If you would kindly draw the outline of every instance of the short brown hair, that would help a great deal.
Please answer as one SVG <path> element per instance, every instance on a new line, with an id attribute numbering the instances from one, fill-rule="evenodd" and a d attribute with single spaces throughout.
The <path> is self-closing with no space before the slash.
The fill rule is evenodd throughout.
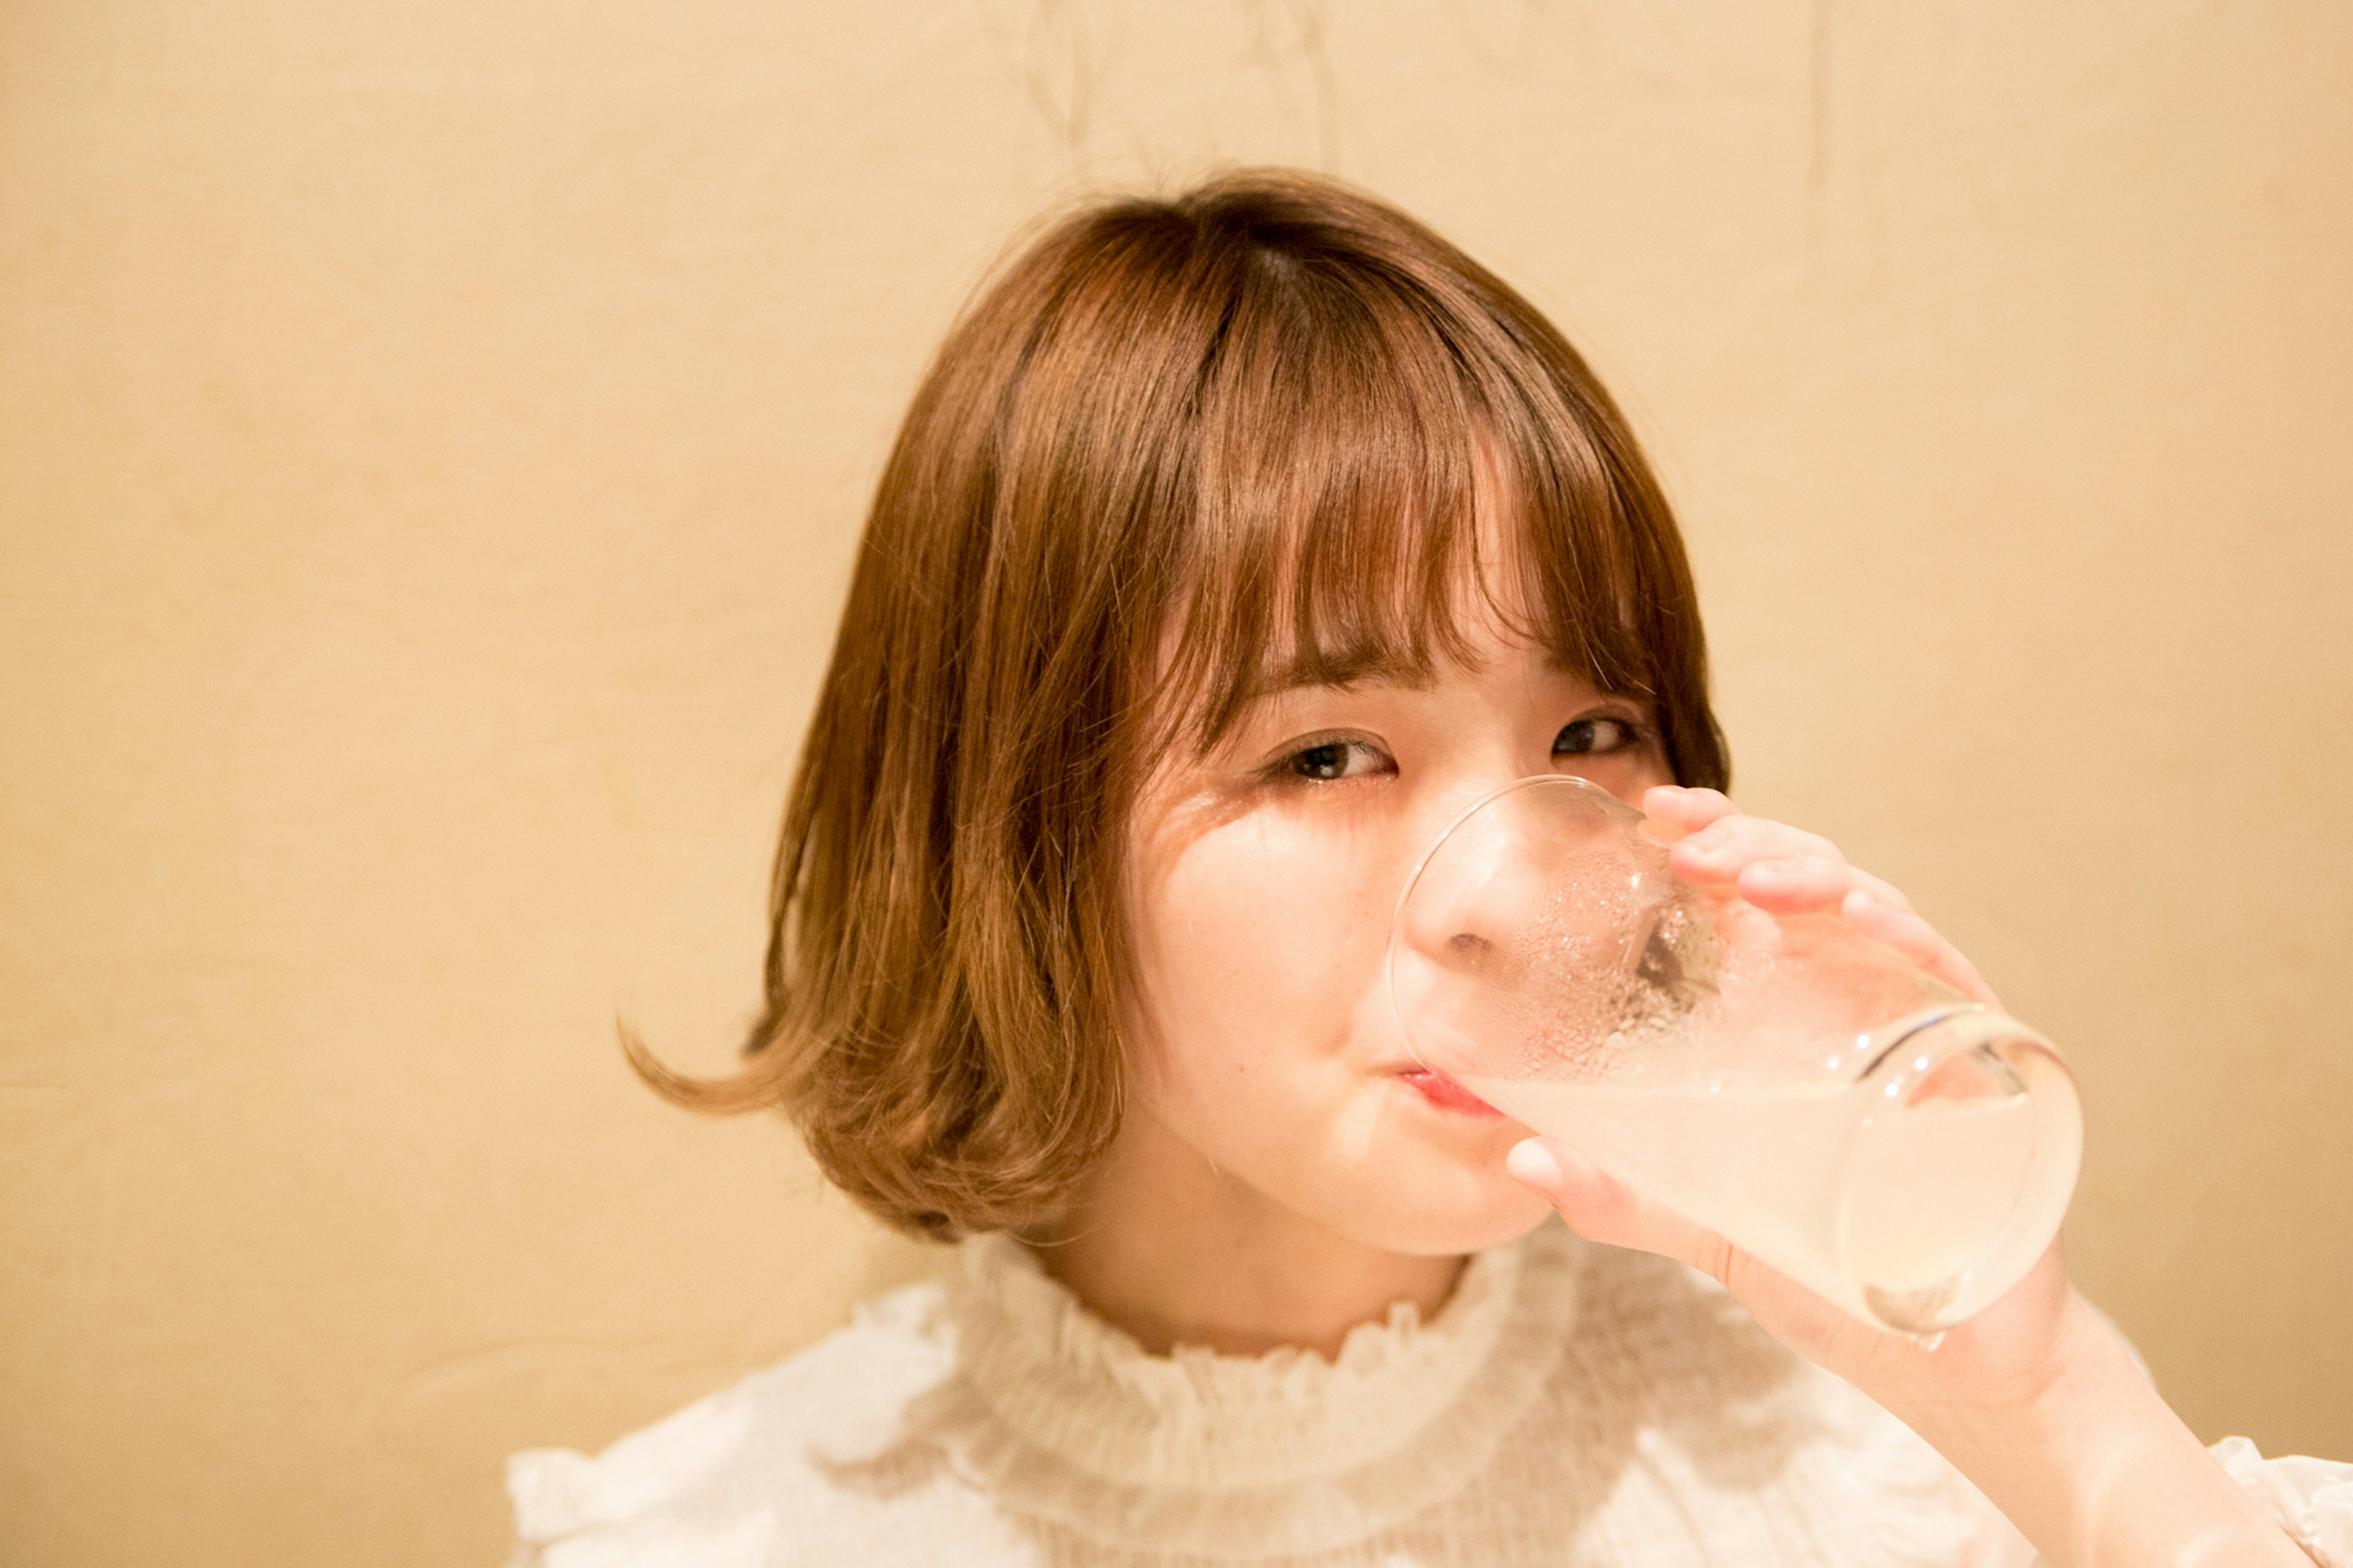
<path id="1" fill-rule="evenodd" d="M 1026 247 L 966 310 L 923 381 L 879 481 L 839 634 L 787 803 L 772 885 L 765 1007 L 734 1077 L 697 1082 L 666 1070 L 625 1034 L 633 1062 L 670 1099 L 705 1110 L 786 1109 L 827 1176 L 890 1225 L 931 1237 L 1024 1226 L 1053 1215 L 1117 1130 L 1124 1075 L 1114 1003 L 1127 959 L 1118 897 L 1124 822 L 1149 756 L 1166 744 L 1213 745 L 1279 659 L 1282 676 L 1339 677 L 1370 660 L 1419 667 L 1460 647 L 1448 586 L 1478 552 L 1472 506 L 1483 455 L 1507 484 L 1525 631 L 1599 689 L 1648 701 L 1677 780 L 1723 786 L 1726 752 L 1706 700 L 1704 642 L 1687 561 L 1668 507 L 1619 411 L 1567 342 L 1521 297 L 1423 226 L 1372 197 L 1302 174 L 1254 171 L 1223 177 L 1176 200 L 1119 200 L 1076 214 Z"/>

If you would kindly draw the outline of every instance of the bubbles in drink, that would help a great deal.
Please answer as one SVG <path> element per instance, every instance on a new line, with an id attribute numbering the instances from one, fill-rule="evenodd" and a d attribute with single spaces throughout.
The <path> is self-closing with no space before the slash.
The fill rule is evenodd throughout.
<path id="1" fill-rule="evenodd" d="M 1639 1076 L 1645 1063 L 1668 1049 L 1693 1017 L 1715 1003 L 1718 957 L 1709 924 L 1689 889 L 1664 869 L 1663 855 L 1646 865 L 1616 847 L 1561 858 L 1540 901 L 1491 936 L 1474 938 L 1485 946 L 1462 953 L 1451 978 L 1457 989 L 1477 989 L 1482 1035 L 1526 1073 L 1620 1079 Z"/>

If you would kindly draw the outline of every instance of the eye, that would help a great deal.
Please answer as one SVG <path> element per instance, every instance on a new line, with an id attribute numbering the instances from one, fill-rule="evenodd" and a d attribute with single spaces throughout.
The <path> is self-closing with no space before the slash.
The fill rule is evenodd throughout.
<path id="1" fill-rule="evenodd" d="M 1363 740 L 1334 739 L 1315 742 L 1288 754 L 1278 766 L 1288 776 L 1317 782 L 1333 782 L 1385 771 L 1388 759 L 1377 747 Z"/>
<path id="2" fill-rule="evenodd" d="M 1611 717 L 1591 717 L 1576 721 L 1563 727 L 1552 743 L 1553 755 L 1601 755 L 1624 751 L 1640 743 L 1640 731 L 1629 721 Z"/>

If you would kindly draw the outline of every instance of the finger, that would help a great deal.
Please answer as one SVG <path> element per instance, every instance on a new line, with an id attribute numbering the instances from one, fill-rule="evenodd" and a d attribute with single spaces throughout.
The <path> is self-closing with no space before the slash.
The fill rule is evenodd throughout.
<path id="1" fill-rule="evenodd" d="M 1841 1311 L 1823 1298 L 1708 1229 L 1640 1194 L 1554 1140 L 1532 1137 L 1513 1147 L 1506 1158 L 1507 1172 L 1550 1201 L 1571 1230 L 1592 1241 L 1659 1254 L 1707 1275 L 1722 1285 L 1767 1331 L 1800 1352 L 1835 1371 L 1862 1372 L 1893 1357 L 1916 1357 L 1924 1352 Z"/>
<path id="2" fill-rule="evenodd" d="M 1745 866 L 1757 860 L 1810 856 L 1841 863 L 1845 858 L 1835 844 L 1820 836 L 1765 818 L 1736 815 L 1721 818 L 1678 843 L 1670 851 L 1670 868 L 1688 880 L 1704 883 L 1732 881 Z"/>
<path id="3" fill-rule="evenodd" d="M 1549 1200 L 1572 1231 L 1592 1241 L 1661 1254 L 1705 1272 L 1730 1287 L 1738 1253 L 1715 1234 L 1650 1199 L 1556 1141 L 1533 1137 L 1515 1145 L 1506 1157 L 1506 1172 Z"/>
<path id="4" fill-rule="evenodd" d="M 1722 818 L 1737 814 L 1736 805 L 1719 791 L 1662 784 L 1647 790 L 1640 802 L 1645 816 L 1640 829 L 1643 836 L 1663 846 L 1671 846 Z"/>
<path id="5" fill-rule="evenodd" d="M 1755 862 L 1740 871 L 1736 889 L 1743 900 L 1772 915 L 1836 911 L 1861 933 L 1887 945 L 1932 975 L 1968 995 L 1994 1005 L 2000 1005 L 1972 963 L 1885 883 L 1842 863 L 1805 857 Z"/>
<path id="6" fill-rule="evenodd" d="M 1856 868 L 1854 873 L 1855 886 L 1888 906 L 1905 911 L 1913 911 L 1915 907 L 1909 898 L 1900 889 L 1878 877 Z"/>
<path id="7" fill-rule="evenodd" d="M 1737 892 L 1749 902 L 1776 914 L 1835 910 L 1856 890 L 1867 893 L 1888 908 L 1911 912 L 1910 900 L 1892 885 L 1841 860 L 1826 859 L 1816 855 L 1759 859 L 1742 867 L 1736 877 Z"/>
<path id="8" fill-rule="evenodd" d="M 1737 814 L 1737 807 L 1724 793 L 1709 788 L 1692 788 L 1675 785 L 1661 785 L 1648 790 L 1642 798 L 1641 808 L 1646 815 L 1684 834 L 1696 832 L 1725 817 Z"/>
<path id="9" fill-rule="evenodd" d="M 1768 913 L 1782 914 L 1837 910 L 1850 895 L 1858 890 L 1858 874 L 1845 863 L 1810 856 L 1753 861 L 1740 868 L 1736 879 L 1738 896 Z"/>
<path id="10" fill-rule="evenodd" d="M 1867 889 L 1858 889 L 1841 901 L 1840 913 L 1854 929 L 1898 952 L 1930 974 L 1977 1000 L 1998 1008 L 2001 1004 L 1972 963 L 1923 918 L 1913 911 L 1886 904 Z"/>
<path id="11" fill-rule="evenodd" d="M 1887 945 L 1932 975 L 1968 995 L 1995 1006 L 2000 1004 L 1972 963 L 1884 882 L 1841 863 L 1809 857 L 1755 862 L 1740 870 L 1736 888 L 1741 899 L 1773 915 L 1836 911 L 1863 935 Z"/>

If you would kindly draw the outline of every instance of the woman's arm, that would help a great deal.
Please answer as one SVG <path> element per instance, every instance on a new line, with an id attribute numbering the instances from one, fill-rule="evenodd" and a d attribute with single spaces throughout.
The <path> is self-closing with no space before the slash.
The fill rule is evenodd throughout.
<path id="1" fill-rule="evenodd" d="M 2224 1563 L 2311 1568 L 2306 1554 L 2166 1405 L 2113 1329 L 2071 1287 L 2057 1243 L 2030 1275 L 1992 1308 L 1949 1331 L 1934 1352 L 1862 1324 L 1709 1231 L 1648 1200 L 1550 1140 L 1531 1140 L 1512 1152 L 1511 1171 L 1550 1198 L 1572 1229 L 1594 1240 L 1669 1255 L 1719 1279 L 1767 1331 L 1862 1390 L 1936 1447 L 1997 1506 L 2055 1568 L 2198 1568 Z M 1736 882 L 1743 898 L 1780 913 L 1832 909 L 1963 991 L 1993 1001 L 1976 972 L 1887 885 L 1850 867 L 1825 840 L 1737 813 L 1715 792 L 1660 789 L 1643 802 L 1648 814 L 1685 836 L 1671 851 L 1675 870 L 1695 881 Z"/>
<path id="2" fill-rule="evenodd" d="M 1776 1337 L 1861 1388 L 1936 1447 L 2007 1517 L 2054 1568 L 2191 1568 L 2238 1564 L 2311 1568 L 2311 1561 L 2164 1403 L 2114 1331 L 2068 1284 L 2057 1247 L 2004 1300 L 1950 1332 L 1934 1352 L 1859 1323 L 1718 1237 L 1647 1201 L 1552 1141 L 1535 1139 L 1513 1151 L 1511 1171 L 1551 1198 L 1572 1229 L 1594 1240 L 1670 1255 L 1718 1279 Z"/>
<path id="3" fill-rule="evenodd" d="M 2052 1564 L 2212 1565 L 2273 1563 L 2311 1568 L 2310 1560 L 2167 1405 L 2111 1328 L 2070 1289 L 2066 1294 L 2058 1373 L 2036 1396 L 2000 1408 L 1927 1393 L 1896 1413 L 1971 1479 Z"/>

